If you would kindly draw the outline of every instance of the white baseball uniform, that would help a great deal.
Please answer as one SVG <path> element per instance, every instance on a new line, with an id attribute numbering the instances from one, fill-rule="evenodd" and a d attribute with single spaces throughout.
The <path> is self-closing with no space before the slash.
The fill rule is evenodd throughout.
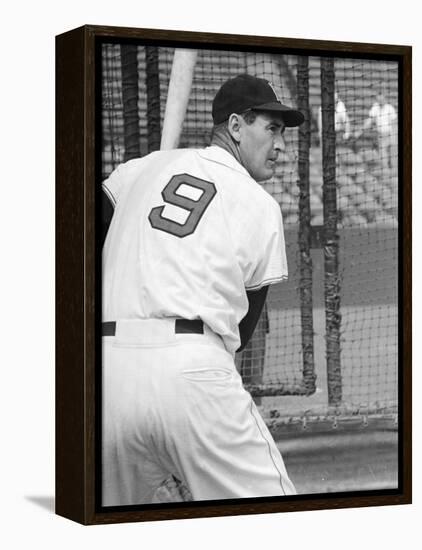
<path id="1" fill-rule="evenodd" d="M 234 354 L 240 343 L 238 324 L 248 311 L 247 290 L 254 290 L 287 278 L 287 268 L 281 212 L 277 202 L 256 183 L 230 153 L 215 145 L 204 149 L 157 152 L 119 166 L 104 183 L 104 189 L 116 207 L 103 250 L 103 322 L 112 322 L 115 328 L 110 335 L 103 337 L 103 506 L 153 503 L 155 489 L 171 474 L 188 486 L 194 500 L 208 500 L 294 494 L 295 490 L 288 476 L 281 456 L 249 393 L 245 391 L 234 363 Z M 190 321 L 195 330 L 178 329 L 181 319 Z"/>
<path id="2" fill-rule="evenodd" d="M 397 155 L 397 114 L 394 108 L 391 104 L 386 103 L 382 105 L 377 102 L 372 105 L 368 116 L 374 121 L 377 131 L 379 154 L 382 168 L 388 170 L 390 166 L 396 165 Z"/>

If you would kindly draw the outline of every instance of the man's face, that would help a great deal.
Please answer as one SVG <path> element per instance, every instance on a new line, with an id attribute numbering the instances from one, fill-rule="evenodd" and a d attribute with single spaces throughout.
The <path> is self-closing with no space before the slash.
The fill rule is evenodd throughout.
<path id="1" fill-rule="evenodd" d="M 383 105 L 386 101 L 385 102 L 385 98 L 384 94 L 380 93 L 378 93 L 376 98 L 378 103 L 381 105 Z"/>
<path id="2" fill-rule="evenodd" d="M 263 181 L 271 178 L 274 174 L 276 166 L 276 162 L 279 152 L 285 149 L 283 134 L 285 126 L 281 118 L 277 113 L 265 112 L 258 112 L 254 122 L 248 125 L 242 117 L 240 130 L 239 149 L 242 162 L 244 166 L 252 177 L 257 181 Z"/>

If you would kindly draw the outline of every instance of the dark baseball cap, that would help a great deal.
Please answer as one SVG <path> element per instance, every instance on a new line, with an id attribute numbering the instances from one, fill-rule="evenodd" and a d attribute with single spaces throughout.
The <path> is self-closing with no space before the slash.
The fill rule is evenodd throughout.
<path id="1" fill-rule="evenodd" d="M 278 98 L 271 84 L 265 79 L 246 74 L 241 74 L 225 82 L 218 91 L 214 99 L 212 106 L 212 115 L 214 124 L 219 124 L 227 120 L 232 113 L 240 113 L 250 110 L 274 111 L 279 113 L 287 127 L 296 127 L 303 123 L 304 119 L 304 115 L 299 111 L 291 108 L 281 103 Z"/>

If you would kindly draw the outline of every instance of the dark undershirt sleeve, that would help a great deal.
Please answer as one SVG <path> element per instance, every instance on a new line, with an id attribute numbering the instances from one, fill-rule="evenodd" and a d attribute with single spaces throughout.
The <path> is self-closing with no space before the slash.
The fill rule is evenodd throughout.
<path id="1" fill-rule="evenodd" d="M 242 351 L 247 344 L 251 337 L 257 324 L 263 308 L 268 292 L 268 286 L 265 286 L 256 291 L 247 291 L 247 293 L 249 304 L 249 308 L 246 316 L 241 321 L 239 325 L 239 329 L 241 341 L 241 345 L 237 352 Z"/>

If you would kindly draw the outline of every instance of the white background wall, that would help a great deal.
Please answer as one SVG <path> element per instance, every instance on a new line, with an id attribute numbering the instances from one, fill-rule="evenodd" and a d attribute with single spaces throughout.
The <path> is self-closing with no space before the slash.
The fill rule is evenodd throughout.
<path id="1" fill-rule="evenodd" d="M 422 41 L 416 2 L 405 0 L 400 2 L 356 0 L 342 3 L 328 0 L 292 2 L 264 0 L 254 3 L 213 0 L 205 2 L 182 0 L 147 2 L 97 0 L 64 2 L 17 1 L 2 10 L 0 107 L 1 173 L 0 239 L 1 247 L 0 321 L 1 325 L 0 438 L 0 540 L 3 548 L 98 548 L 102 549 L 140 547 L 197 549 L 270 548 L 326 549 L 335 545 L 345 550 L 378 547 L 384 550 L 415 546 L 414 540 L 421 540 L 417 520 L 421 513 L 421 442 L 420 351 L 416 342 L 414 352 L 414 505 L 408 506 L 177 521 L 92 527 L 83 527 L 54 515 L 51 510 L 54 487 L 54 35 L 87 23 L 110 25 L 382 43 L 410 44 L 414 47 L 414 98 L 421 98 L 421 55 Z M 417 208 L 422 204 L 420 178 L 420 102 L 414 101 L 414 242 L 422 235 Z M 416 341 L 421 318 L 420 257 L 414 245 L 414 337 Z"/>

